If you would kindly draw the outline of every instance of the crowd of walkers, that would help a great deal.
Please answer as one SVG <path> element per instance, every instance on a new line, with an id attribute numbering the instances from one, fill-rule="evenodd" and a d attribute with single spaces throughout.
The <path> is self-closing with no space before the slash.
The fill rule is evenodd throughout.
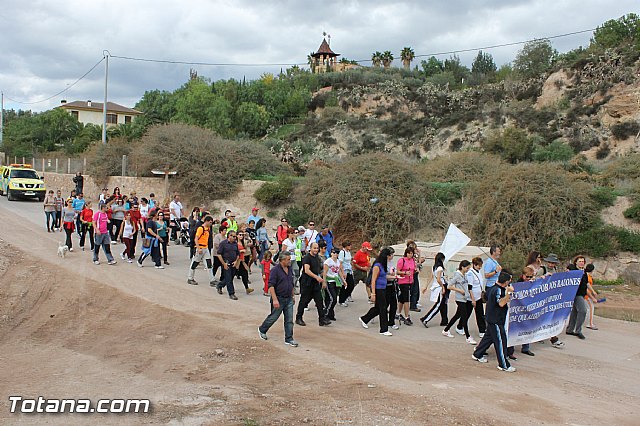
<path id="1" fill-rule="evenodd" d="M 293 325 L 306 326 L 304 316 L 313 300 L 319 326 L 325 327 L 338 320 L 335 306 L 348 307 L 353 300 L 352 294 L 359 283 L 363 282 L 370 307 L 358 320 L 365 330 L 377 317 L 380 336 L 390 336 L 402 326 L 413 326 L 412 313 L 421 313 L 419 321 L 426 329 L 438 314 L 443 336 L 447 338 L 464 335 L 467 343 L 474 346 L 473 360 L 487 362 L 486 350 L 493 344 L 500 371 L 515 371 L 510 362 L 518 359 L 514 347 L 507 347 L 505 326 L 513 281 L 529 282 L 560 271 L 560 261 L 554 253 L 544 257 L 537 250 L 530 253 L 520 274 L 510 274 L 500 266 L 501 246 L 491 246 L 486 260 L 479 257 L 461 261 L 449 280 L 443 252 L 433 258 L 432 279 L 420 292 L 419 276 L 426 259 L 414 241 L 409 241 L 394 263 L 396 253 L 392 247 L 382 247 L 374 257 L 374 249 L 368 241 L 362 242 L 354 253 L 352 241 L 337 243 L 328 225 L 321 225 L 318 230 L 314 221 L 309 221 L 305 226 L 291 227 L 285 217 L 269 232 L 266 218 L 260 217 L 258 208 L 254 208 L 245 221 L 238 222 L 236 213 L 228 209 L 219 220 L 204 208 L 195 207 L 187 218 L 179 194 L 159 203 L 153 194 L 138 198 L 135 192 L 125 195 L 116 187 L 111 193 L 106 187 L 98 197 L 96 212 L 91 201 L 85 199 L 81 188 L 77 188 L 66 198 L 50 189 L 44 201 L 47 232 L 65 231 L 68 250 L 73 251 L 73 235 L 77 236 L 82 251 L 88 243 L 93 254 L 93 262 L 98 266 L 101 248 L 111 266 L 117 263 L 110 248 L 119 241 L 124 245 L 119 258 L 141 267 L 149 256 L 158 270 L 168 264 L 168 244 L 171 239 L 179 243 L 183 237 L 189 247 L 190 260 L 186 283 L 197 286 L 196 272 L 202 262 L 211 287 L 237 301 L 234 279 L 240 279 L 247 294 L 253 293 L 250 277 L 253 268 L 259 268 L 263 281 L 260 286 L 264 295 L 270 298 L 271 312 L 259 328 L 260 338 L 267 340 L 267 332 L 280 315 L 284 314 L 285 344 L 298 346 L 293 337 Z M 585 340 L 583 326 L 588 318 L 588 328 L 598 330 L 593 321 L 593 308 L 598 299 L 592 280 L 593 264 L 587 264 L 585 256 L 576 256 L 566 269 L 584 270 L 565 333 Z M 478 332 L 479 344 L 470 332 L 469 323 L 473 313 Z M 428 293 L 431 305 L 423 314 L 419 297 Z M 448 310 L 449 299 L 453 292 L 457 311 L 450 318 Z M 549 341 L 554 348 L 562 348 L 565 344 L 556 336 Z M 536 356 L 528 344 L 521 347 L 521 354 Z M 294 313 L 295 295 L 301 296 Z"/>

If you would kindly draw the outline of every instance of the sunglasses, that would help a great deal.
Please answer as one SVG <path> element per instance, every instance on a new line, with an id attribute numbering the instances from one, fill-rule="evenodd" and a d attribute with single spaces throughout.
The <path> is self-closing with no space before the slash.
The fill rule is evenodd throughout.
<path id="1" fill-rule="evenodd" d="M 534 277 L 530 275 L 526 275 L 525 278 L 530 279 Z"/>
<path id="2" fill-rule="evenodd" d="M 315 226 L 315 224 L 313 223 L 309 223 L 309 226 Z"/>
<path id="3" fill-rule="evenodd" d="M 287 220 L 283 220 L 280 222 L 284 223 L 287 223 Z"/>

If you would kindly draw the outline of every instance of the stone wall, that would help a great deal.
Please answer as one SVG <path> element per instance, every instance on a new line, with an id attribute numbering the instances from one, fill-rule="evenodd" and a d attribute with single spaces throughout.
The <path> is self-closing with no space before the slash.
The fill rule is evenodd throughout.
<path id="1" fill-rule="evenodd" d="M 120 188 L 122 194 L 129 194 L 134 190 L 138 197 L 147 196 L 151 193 L 155 193 L 157 201 L 165 198 L 165 192 L 164 177 L 124 177 L 112 176 L 108 178 L 106 186 L 111 194 L 115 186 Z M 47 190 L 51 189 L 55 191 L 60 189 L 64 195 L 68 195 L 75 187 L 73 180 L 73 174 L 66 174 L 45 172 L 44 175 L 44 180 Z M 98 186 L 90 176 L 84 174 L 84 186 L 83 191 L 87 199 L 93 201 L 97 201 L 101 192 L 103 185 Z M 169 178 L 169 194 L 172 190 L 171 185 L 171 178 Z"/>

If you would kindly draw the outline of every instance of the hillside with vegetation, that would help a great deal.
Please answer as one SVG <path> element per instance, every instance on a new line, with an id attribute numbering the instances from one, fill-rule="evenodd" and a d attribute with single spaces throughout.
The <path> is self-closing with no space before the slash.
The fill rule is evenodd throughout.
<path id="1" fill-rule="evenodd" d="M 100 127 L 81 124 L 59 109 L 38 114 L 20 111 L 7 114 L 4 150 L 9 154 L 28 157 L 55 150 L 89 157 L 90 172 L 98 178 L 119 170 L 122 154 L 130 155 L 131 169 L 144 176 L 154 167 L 198 168 L 175 178 L 181 190 L 189 192 L 194 201 L 206 203 L 230 191 L 242 178 L 263 178 L 269 180 L 255 195 L 263 203 L 284 208 L 293 223 L 303 223 L 311 213 L 316 221 L 331 223 L 339 235 L 391 244 L 406 237 L 435 235 L 452 221 L 464 226 L 477 244 L 507 243 L 507 257 L 519 261 L 527 250 L 540 249 L 567 255 L 582 252 L 599 257 L 622 251 L 640 252 L 640 236 L 626 229 L 604 224 L 599 213 L 623 196 L 629 205 L 623 214 L 631 220 L 640 221 L 640 19 L 633 13 L 607 22 L 595 29 L 590 44 L 559 55 L 548 39 L 526 42 L 512 62 L 498 67 L 489 53 L 480 51 L 469 69 L 455 55 L 443 60 L 433 57 L 416 64 L 412 48 L 404 47 L 400 59 L 403 67 L 394 67 L 391 51 L 372 53 L 372 67 L 355 66 L 346 71 L 315 74 L 296 66 L 252 81 L 225 80 L 213 81 L 195 75 L 175 91 L 147 91 L 135 107 L 145 114 L 133 123 L 110 128 L 106 147 L 98 143 Z M 162 153 L 150 160 L 146 152 Z"/>

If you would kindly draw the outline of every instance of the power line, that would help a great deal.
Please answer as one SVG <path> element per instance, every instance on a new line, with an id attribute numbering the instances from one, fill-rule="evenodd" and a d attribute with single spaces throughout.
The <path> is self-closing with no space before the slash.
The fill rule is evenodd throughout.
<path id="1" fill-rule="evenodd" d="M 126 60 L 157 63 L 208 66 L 235 66 L 235 67 L 286 66 L 307 65 L 307 63 L 226 63 L 197 62 L 177 60 L 168 60 L 125 56 L 111 55 L 111 57 Z M 594 31 L 596 29 L 586 29 L 557 35 L 501 44 L 472 48 L 430 53 L 415 55 L 414 58 L 426 57 L 468 52 L 482 50 L 486 50 L 523 44 L 536 40 L 553 39 L 565 37 Z M 372 62 L 372 59 L 362 59 L 360 60 L 353 61 L 359 63 L 366 62 Z"/>
<path id="2" fill-rule="evenodd" d="M 56 97 L 70 89 L 82 80 L 96 68 L 106 57 L 103 57 L 85 73 L 71 84 L 64 89 L 44 99 L 36 101 L 29 102 L 25 102 L 16 100 L 9 97 L 5 98 L 15 103 L 26 105 L 30 105 L 45 102 L 51 99 Z"/>
<path id="3" fill-rule="evenodd" d="M 213 66 L 245 66 L 249 67 L 268 66 L 285 66 L 304 65 L 307 63 L 218 63 L 200 62 L 196 62 L 172 60 L 168 60 L 145 58 L 130 57 L 126 56 L 110 55 L 111 58 L 115 58 L 134 61 L 175 64 L 188 65 Z"/>

